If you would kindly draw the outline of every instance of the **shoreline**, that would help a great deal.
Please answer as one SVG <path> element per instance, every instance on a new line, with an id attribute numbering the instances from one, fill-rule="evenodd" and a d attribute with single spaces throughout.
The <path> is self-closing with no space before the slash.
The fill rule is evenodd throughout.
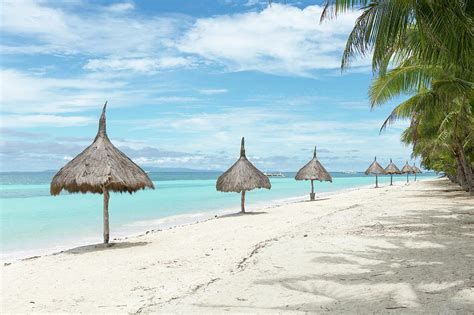
<path id="1" fill-rule="evenodd" d="M 152 233 L 158 233 L 167 230 L 213 220 L 223 216 L 240 213 L 240 209 L 237 205 L 236 207 L 205 211 L 194 212 L 190 213 L 167 216 L 155 219 L 138 221 L 122 225 L 122 227 L 133 226 L 141 226 L 144 228 L 137 228 L 129 232 L 119 231 L 110 243 L 121 242 L 146 235 Z M 101 243 L 93 242 L 98 238 L 94 237 L 87 237 L 71 243 L 49 247 L 45 247 L 38 250 L 25 250 L 12 253 L 8 255 L 2 254 L 0 259 L 0 263 L 4 265 L 9 265 L 18 261 L 30 260 L 45 256 L 57 255 L 77 248 L 81 248 L 86 246 L 101 245 Z M 248 206 L 248 213 L 256 212 L 301 202 L 307 201 L 308 194 L 303 195 L 257 202 Z M 317 193 L 317 199 L 316 200 L 337 194 L 365 189 L 375 186 L 371 184 L 369 185 L 363 185 L 347 188 L 336 189 L 336 190 Z M 406 186 L 406 182 L 400 180 L 394 182 L 393 187 L 398 186 Z M 416 181 L 428 181 L 434 178 L 421 178 Z M 387 185 L 378 188 L 391 187 Z M 411 180 L 410 184 L 415 183 Z"/>
<path id="2" fill-rule="evenodd" d="M 8 313 L 72 312 L 77 313 L 201 313 L 283 312 L 295 314 L 327 312 L 342 313 L 386 313 L 394 310 L 411 313 L 474 313 L 474 283 L 472 277 L 474 262 L 474 227 L 471 222 L 474 211 L 474 198 L 445 179 L 433 179 L 410 184 L 375 188 L 358 188 L 325 196 L 314 202 L 295 202 L 242 215 L 236 213 L 197 223 L 175 227 L 155 233 L 148 233 L 115 243 L 112 247 L 89 245 L 55 254 L 16 262 L 2 267 L 1 309 Z"/>

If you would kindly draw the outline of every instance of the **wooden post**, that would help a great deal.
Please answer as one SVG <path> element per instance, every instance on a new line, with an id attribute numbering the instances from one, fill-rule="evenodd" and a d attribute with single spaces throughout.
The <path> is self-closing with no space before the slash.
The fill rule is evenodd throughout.
<path id="1" fill-rule="evenodd" d="M 416 182 L 417 177 L 417 173 L 415 171 L 414 177 L 415 175 L 414 181 Z"/>
<path id="2" fill-rule="evenodd" d="M 241 212 L 244 213 L 245 213 L 245 191 L 242 191 L 241 194 Z"/>
<path id="3" fill-rule="evenodd" d="M 409 183 L 409 173 L 407 173 L 407 183 Z"/>
<path id="4" fill-rule="evenodd" d="M 393 176 L 391 173 L 391 178 L 390 185 L 393 185 Z"/>
<path id="5" fill-rule="evenodd" d="M 378 188 L 378 176 L 376 173 L 376 186 L 374 187 Z"/>
<path id="6" fill-rule="evenodd" d="M 311 187 L 310 200 L 313 201 L 315 200 L 314 185 L 314 180 L 311 180 Z"/>
<path id="7" fill-rule="evenodd" d="M 104 198 L 103 203 L 103 225 L 104 223 L 103 232 L 104 244 L 108 244 L 109 242 L 109 214 L 108 210 L 109 200 L 109 192 L 104 186 L 103 189 L 103 194 Z"/>

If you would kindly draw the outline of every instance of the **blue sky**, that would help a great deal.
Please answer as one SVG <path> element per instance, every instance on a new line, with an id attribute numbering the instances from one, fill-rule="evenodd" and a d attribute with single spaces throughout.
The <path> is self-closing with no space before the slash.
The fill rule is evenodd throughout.
<path id="1" fill-rule="evenodd" d="M 322 8 L 319 1 L 277 1 L 270 8 L 265 1 L 239 1 L 223 0 L 189 1 L 163 0 L 157 1 L 7 0 L 2 2 L 1 19 L 1 167 L 3 171 L 57 169 L 85 148 L 96 135 L 98 117 L 103 103 L 108 100 L 108 133 L 113 143 L 144 167 L 177 167 L 224 170 L 238 157 L 240 137 L 246 136 L 247 156 L 262 170 L 295 171 L 310 158 L 313 146 L 318 145 L 320 161 L 330 170 L 364 170 L 376 155 L 383 164 L 391 158 L 400 164 L 410 157 L 410 149 L 399 142 L 399 135 L 407 123 L 401 122 L 379 135 L 380 126 L 391 110 L 393 103 L 371 112 L 367 98 L 367 90 L 372 77 L 369 58 L 354 59 L 351 70 L 341 74 L 339 64 L 346 39 L 359 12 L 351 12 L 334 20 L 318 23 Z"/>

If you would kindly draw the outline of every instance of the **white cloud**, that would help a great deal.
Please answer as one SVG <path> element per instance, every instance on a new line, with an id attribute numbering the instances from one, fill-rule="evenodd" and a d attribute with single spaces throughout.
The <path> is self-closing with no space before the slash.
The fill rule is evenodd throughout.
<path id="1" fill-rule="evenodd" d="M 123 74 L 112 76 L 93 73 L 75 78 L 63 79 L 49 77 L 45 75 L 31 75 L 24 72 L 10 69 L 0 70 L 0 103 L 2 112 L 17 114 L 53 114 L 84 111 L 94 109 L 99 109 L 107 99 L 112 107 L 118 107 L 133 106 L 137 104 L 146 105 L 154 105 L 174 103 L 189 103 L 197 100 L 196 98 L 177 95 L 164 95 L 159 93 L 168 93 L 166 86 L 161 87 L 158 81 L 151 86 L 137 88 L 125 80 L 127 76 Z"/>
<path id="2" fill-rule="evenodd" d="M 274 4 L 260 12 L 250 12 L 241 14 L 227 15 L 198 19 L 194 25 L 180 40 L 176 45 L 181 51 L 199 55 L 203 58 L 225 65 L 231 71 L 253 70 L 278 74 L 309 75 L 310 71 L 316 69 L 333 69 L 339 67 L 341 55 L 348 35 L 351 30 L 359 12 L 350 12 L 335 19 L 322 23 L 318 22 L 324 7 L 315 5 L 300 9 L 296 7 Z"/>
<path id="3" fill-rule="evenodd" d="M 134 3 L 132 2 L 122 2 L 124 3 L 119 3 L 113 4 L 109 6 L 106 8 L 108 11 L 115 12 L 119 13 L 129 11 L 134 9 L 135 7 Z"/>
<path id="4" fill-rule="evenodd" d="M 90 59 L 84 67 L 84 69 L 95 71 L 131 71 L 147 73 L 152 73 L 158 70 L 162 70 L 183 67 L 188 67 L 193 65 L 193 61 L 189 58 L 179 57 L 164 57 L 160 58 L 117 58 L 95 59 Z"/>
<path id="5" fill-rule="evenodd" d="M 266 3 L 268 3 L 268 1 L 253 0 L 249 0 L 243 5 L 246 6 L 254 6 L 263 2 Z"/>
<path id="6" fill-rule="evenodd" d="M 35 43 L 23 46 L 19 44 L 10 46 L 3 43 L 2 52 L 7 53 L 50 53 L 95 55 L 100 54 L 113 55 L 118 53 L 123 56 L 139 55 L 164 52 L 166 48 L 166 43 L 178 30 L 187 25 L 186 17 L 151 17 L 140 19 L 125 14 L 117 15 L 109 10 L 97 11 L 84 16 L 57 8 L 53 8 L 32 0 L 25 0 L 19 1 L 7 0 L 2 2 L 2 10 L 0 10 L 0 20 L 2 31 L 7 34 L 20 35 L 33 38 Z M 124 12 L 129 11 L 131 3 L 127 5 L 123 3 L 114 8 L 120 9 Z"/>
<path id="7" fill-rule="evenodd" d="M 228 92 L 228 90 L 226 89 L 201 89 L 203 90 L 199 90 L 199 93 L 204 95 L 208 95 L 223 94 Z"/>
<path id="8" fill-rule="evenodd" d="M 350 148 L 358 148 L 360 152 L 350 154 L 360 160 L 382 152 L 386 155 L 395 157 L 408 150 L 401 149 L 399 138 L 399 130 L 392 129 L 379 136 L 378 132 L 382 121 L 377 119 L 367 119 L 349 122 L 344 122 L 332 119 L 308 117 L 304 114 L 293 113 L 291 109 L 270 111 L 264 106 L 261 108 L 229 108 L 213 113 L 205 113 L 184 115 L 178 117 L 143 120 L 130 123 L 136 126 L 135 131 L 143 129 L 151 129 L 159 133 L 174 130 L 184 139 L 190 137 L 192 141 L 180 141 L 180 149 L 189 152 L 201 151 L 205 152 L 222 150 L 229 154 L 238 153 L 238 144 L 242 136 L 246 137 L 251 154 L 258 156 L 267 157 L 274 154 L 289 156 L 296 154 L 303 148 L 312 149 L 316 144 L 321 149 L 329 149 L 333 152 L 331 156 L 335 160 L 328 163 L 340 163 L 335 157 L 342 156 L 350 156 L 344 151 Z M 160 139 L 160 145 L 171 150 L 176 144 L 175 140 Z"/>
<path id="9" fill-rule="evenodd" d="M 9 69 L 0 70 L 0 100 L 2 111 L 13 113 L 46 113 L 69 112 L 79 111 L 97 107 L 112 96 L 117 97 L 120 93 L 109 91 L 114 91 L 119 88 L 123 88 L 127 83 L 117 80 L 101 80 L 88 77 L 84 77 L 77 79 L 60 79 L 43 76 L 33 76 L 20 71 Z"/>
<path id="10" fill-rule="evenodd" d="M 0 121 L 1 126 L 7 128 L 21 128 L 44 127 L 60 127 L 79 126 L 86 125 L 96 120 L 89 117 L 79 116 L 70 116 L 48 115 L 3 115 Z"/>

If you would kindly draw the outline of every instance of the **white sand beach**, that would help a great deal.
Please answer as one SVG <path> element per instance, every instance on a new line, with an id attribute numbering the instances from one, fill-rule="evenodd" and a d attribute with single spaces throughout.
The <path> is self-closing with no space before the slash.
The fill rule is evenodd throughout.
<path id="1" fill-rule="evenodd" d="M 440 179 L 380 188 L 363 188 L 323 197 L 314 202 L 300 202 L 264 209 L 243 215 L 237 214 L 126 239 L 107 249 L 92 246 L 70 250 L 62 253 L 19 261 L 2 266 L 1 313 L 30 312 L 146 313 L 162 312 L 173 313 L 220 313 L 224 312 L 279 313 L 421 313 L 464 314 L 474 313 L 474 198 L 446 180 Z"/>

